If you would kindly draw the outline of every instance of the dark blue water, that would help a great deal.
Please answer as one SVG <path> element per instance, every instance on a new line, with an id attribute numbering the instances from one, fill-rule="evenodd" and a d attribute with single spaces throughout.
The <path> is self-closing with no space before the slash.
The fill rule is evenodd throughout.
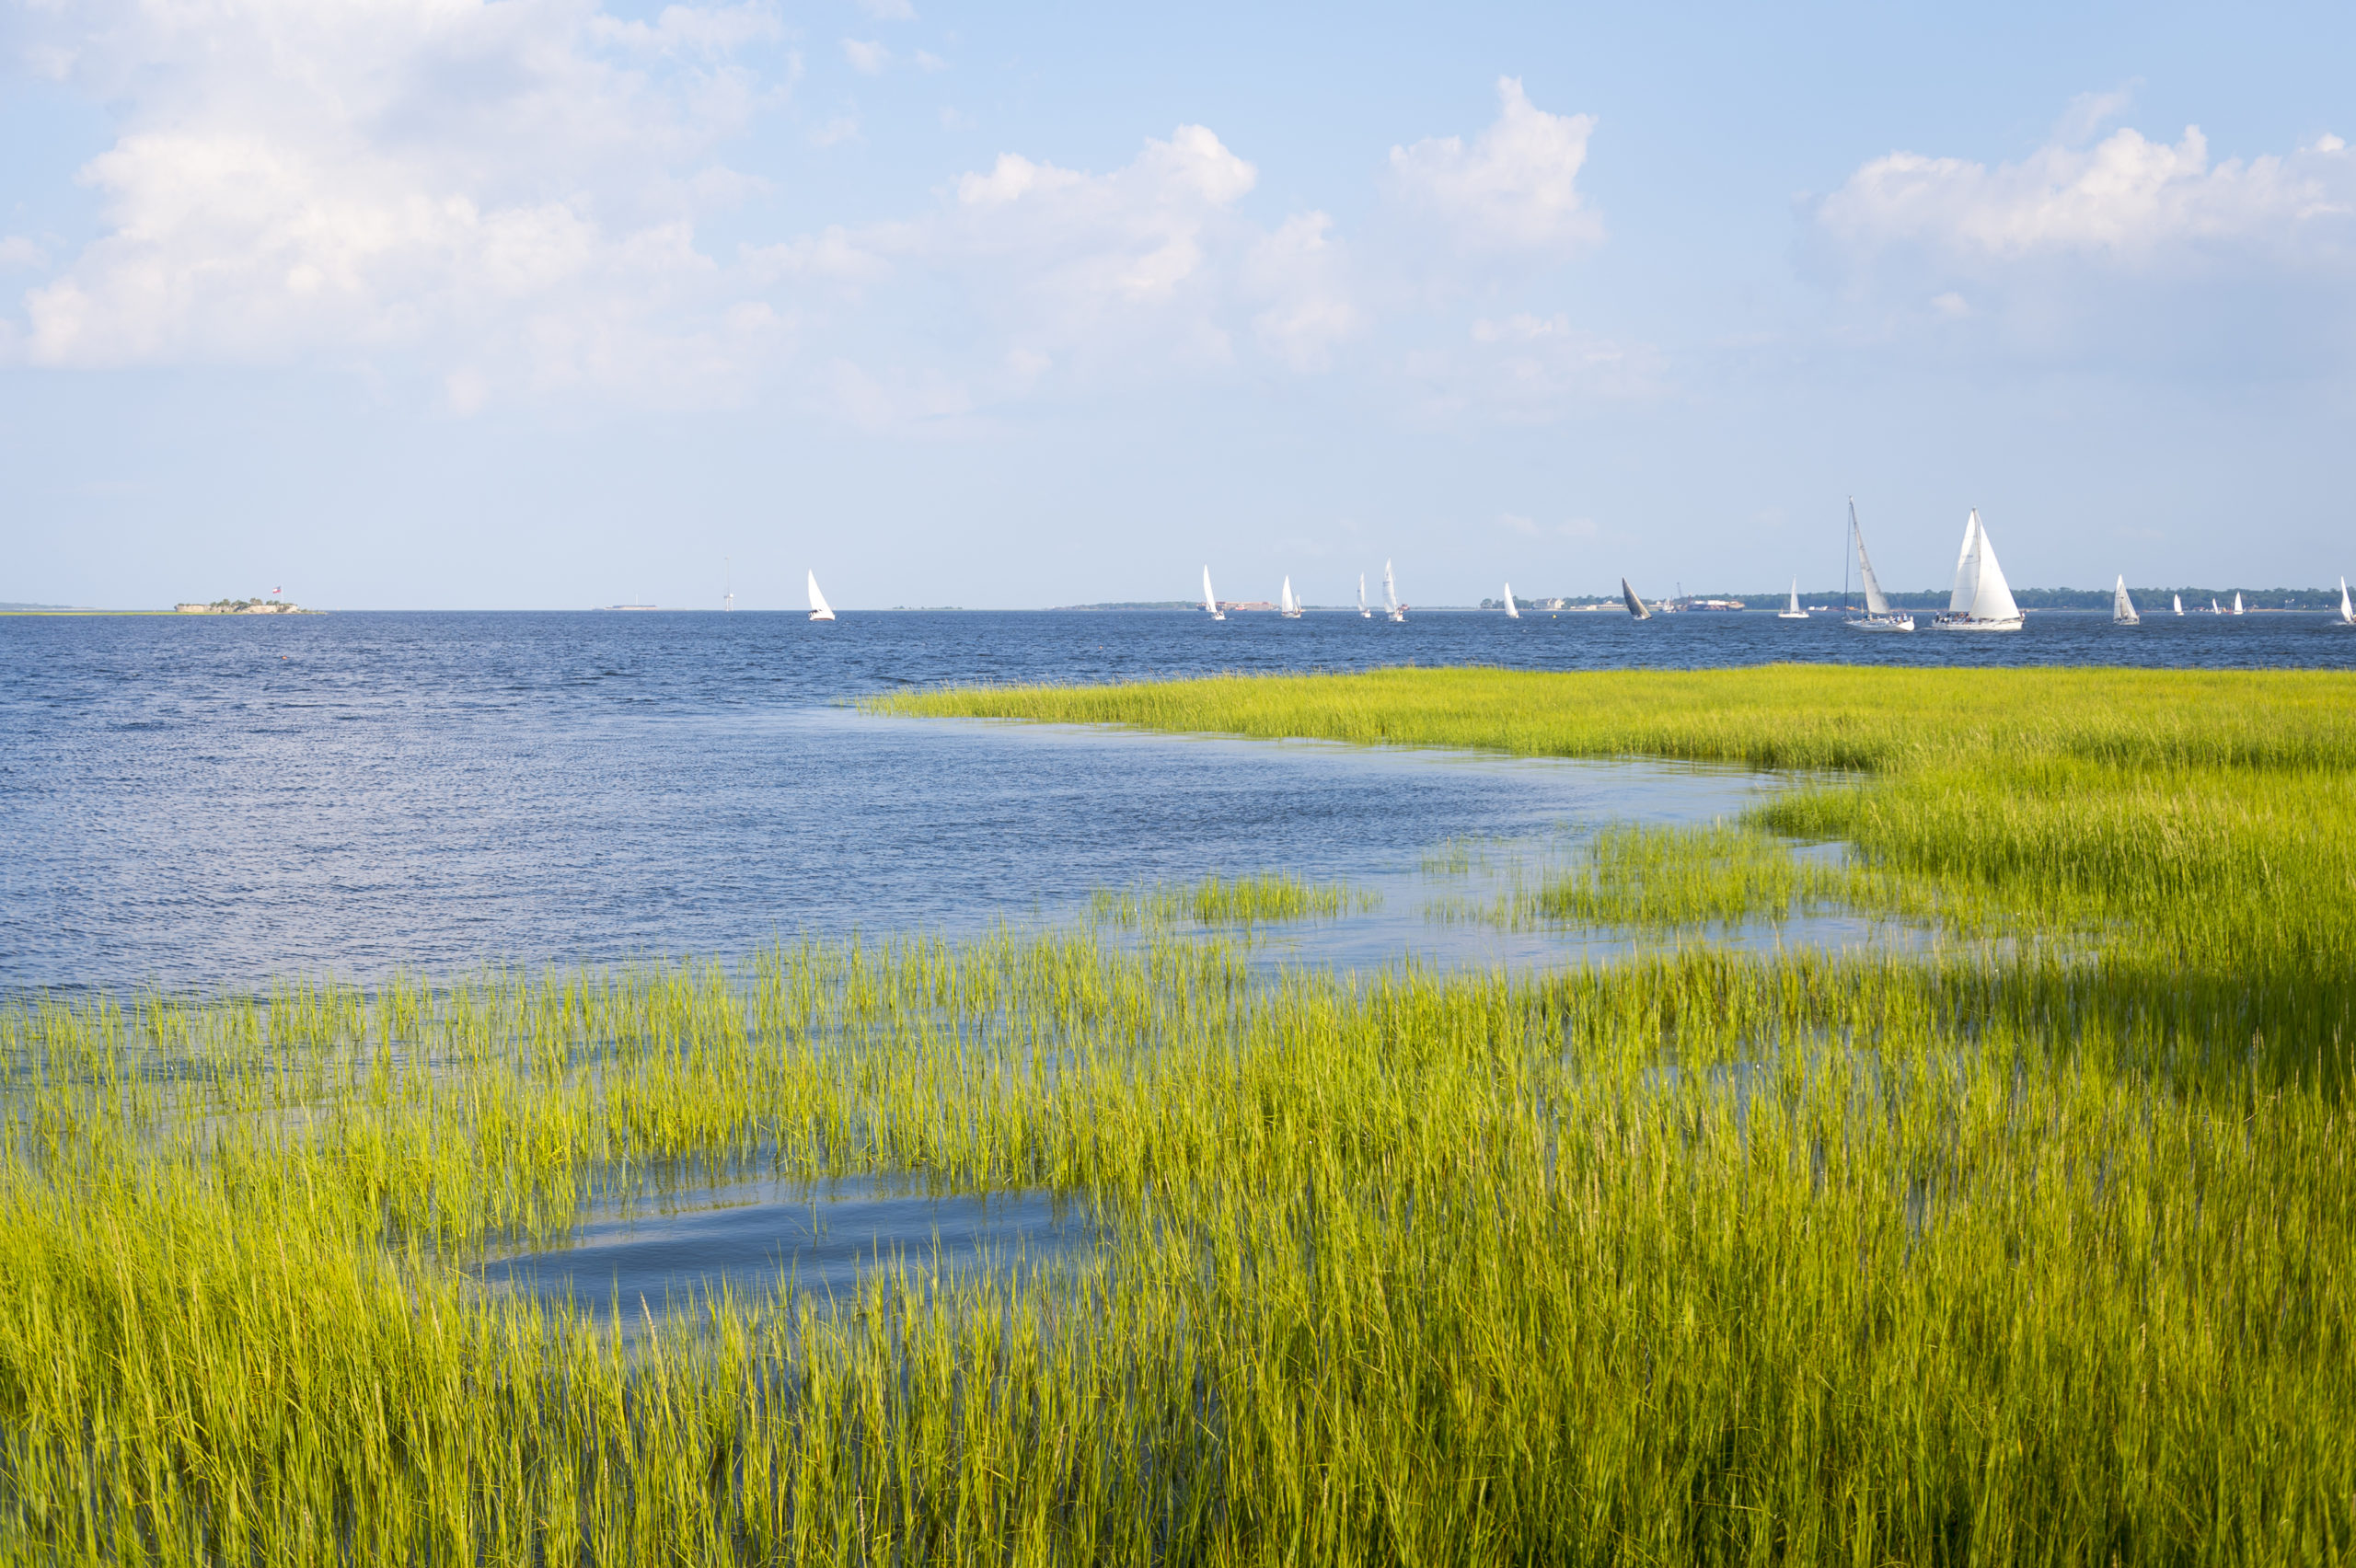
<path id="1" fill-rule="evenodd" d="M 2305 616 L 2158 618 L 2129 630 L 2093 616 L 2038 615 L 2015 636 L 1859 636 L 1829 617 L 1685 617 L 1420 615 L 1401 625 L 1356 617 L 1068 613 L 850 615 L 828 626 L 785 615 L 666 614 L 356 614 L 249 620 L 0 617 L 0 986 L 238 986 L 292 971 L 367 977 L 401 963 L 442 973 L 484 962 L 591 961 L 688 951 L 731 957 L 779 932 L 958 928 L 1070 909 L 1093 887 L 1282 865 L 1313 876 L 1382 875 L 1449 836 L 1512 836 L 1567 820 L 1707 815 L 1739 807 L 1759 781 L 1684 770 L 1513 763 L 866 717 L 843 704 L 878 689 L 953 681 L 1107 680 L 1234 671 L 1476 662 L 1531 668 L 1726 665 L 1791 658 L 1911 663 L 2124 663 L 2237 668 L 2356 664 L 2356 638 Z"/>

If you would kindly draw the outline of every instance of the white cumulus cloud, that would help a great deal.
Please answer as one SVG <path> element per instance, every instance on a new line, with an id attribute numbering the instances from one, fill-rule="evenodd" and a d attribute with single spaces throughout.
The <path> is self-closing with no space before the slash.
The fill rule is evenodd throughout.
<path id="1" fill-rule="evenodd" d="M 1432 138 L 1392 149 L 1389 165 L 1398 198 L 1440 221 L 1452 248 L 1468 253 L 1507 252 L 1566 255 L 1589 248 L 1601 239 L 1601 224 L 1585 203 L 1576 183 L 1596 121 L 1592 116 L 1551 114 L 1531 105 L 1519 79 L 1506 76 L 1498 81 L 1499 116 L 1468 145 L 1459 137 Z"/>
<path id="2" fill-rule="evenodd" d="M 1112 346 L 1144 332 L 1176 336 L 1186 357 L 1228 358 L 1229 332 L 1219 318 L 1224 276 L 1253 237 L 1232 209 L 1257 181 L 1256 170 L 1203 126 L 1180 126 L 1167 141 L 1154 139 L 1127 165 L 1099 176 L 1003 153 L 989 169 L 961 176 L 947 209 L 904 231 L 897 241 L 934 266 L 954 266 L 977 286 L 982 307 L 1004 320 L 1033 348 Z"/>
<path id="3" fill-rule="evenodd" d="M 18 351 L 39 363 L 97 365 L 203 360 L 261 361 L 395 349 L 466 354 L 446 382 L 453 408 L 479 407 L 503 388 L 698 386 L 728 362 L 725 288 L 692 229 L 699 206 L 733 201 L 753 183 L 711 160 L 714 144 L 745 128 L 758 90 L 728 52 L 781 36 L 766 6 L 667 7 L 651 22 L 626 22 L 554 0 L 377 0 L 356 10 L 220 0 L 201 12 L 143 5 L 58 11 L 51 50 L 65 78 L 122 103 L 120 136 L 80 174 L 100 194 L 105 230 L 25 296 Z"/>
<path id="4" fill-rule="evenodd" d="M 2212 375 L 2241 366 L 2275 375 L 2324 366 L 2350 320 L 2350 282 L 2356 282 L 2356 157 L 2337 136 L 2325 135 L 2286 153 L 2217 159 L 2197 125 L 2165 142 L 2124 127 L 2095 138 L 2096 129 L 2124 100 L 2117 94 L 2078 99 L 2052 140 L 2015 163 L 1994 163 L 1900 151 L 1870 159 L 1807 211 L 1811 264 L 1864 314 L 1858 325 L 1884 339 L 1935 329 L 1946 340 L 2035 360 L 2142 367 L 2201 365 Z"/>
<path id="5" fill-rule="evenodd" d="M 1291 371 L 1316 372 L 1367 327 L 1347 252 L 1323 212 L 1296 213 L 1271 229 L 1245 215 L 1241 205 L 1259 182 L 1257 169 L 1205 126 L 1182 124 L 1166 138 L 1149 138 L 1129 163 L 1098 173 L 1007 152 L 956 179 L 931 209 L 904 220 L 827 231 L 748 253 L 760 275 L 827 282 L 887 313 L 909 297 L 951 298 L 974 372 L 965 381 L 1006 396 L 1022 396 L 1057 373 L 1100 381 L 1226 366 L 1253 352 Z M 872 424 L 914 405 L 860 394 L 861 421 Z"/>
<path id="6" fill-rule="evenodd" d="M 2290 154 L 2212 163 L 2205 136 L 2190 126 L 2175 144 L 2153 142 L 2132 129 L 2120 129 L 2089 148 L 2049 144 L 2020 163 L 1997 166 L 1899 152 L 1871 160 L 1819 206 L 1817 219 L 1839 241 L 1871 248 L 1903 242 L 1923 245 L 1956 259 L 1987 264 L 2062 253 L 2130 265 L 2162 263 L 2215 247 L 2292 254 L 2319 244 L 2343 245 L 2356 203 L 2356 165 L 2336 137 Z"/>

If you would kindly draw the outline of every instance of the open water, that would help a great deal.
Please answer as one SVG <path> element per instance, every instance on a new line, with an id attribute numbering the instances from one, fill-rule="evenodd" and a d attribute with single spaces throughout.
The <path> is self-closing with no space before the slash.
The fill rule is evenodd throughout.
<path id="1" fill-rule="evenodd" d="M 2309 616 L 2158 618 L 2129 630 L 2095 616 L 2038 615 L 2015 636 L 1869 636 L 1765 616 L 1417 614 L 1402 625 L 1344 615 L 1203 617 L 1178 613 L 853 613 L 828 626 L 787 614 L 346 614 L 280 618 L 0 617 L 0 989 L 243 986 L 296 971 L 366 979 L 398 965 L 440 974 L 486 963 L 599 962 L 672 953 L 734 957 L 777 934 L 972 928 L 999 918 L 1058 917 L 1096 888 L 1267 868 L 1366 882 L 1384 894 L 1382 917 L 1325 940 L 1328 956 L 1373 958 L 1422 940 L 1481 962 L 1530 955 L 1505 938 L 1431 928 L 1416 879 L 1429 847 L 1451 837 L 1527 842 L 1606 820 L 1693 820 L 1734 813 L 1776 781 L 1754 775 L 1641 765 L 1527 762 L 864 716 L 848 702 L 895 686 L 957 681 L 1098 681 L 1210 673 L 1475 662 L 1519 667 L 1713 666 L 1791 659 L 1925 663 L 2133 663 L 2224 668 L 2356 664 L 2356 639 Z"/>

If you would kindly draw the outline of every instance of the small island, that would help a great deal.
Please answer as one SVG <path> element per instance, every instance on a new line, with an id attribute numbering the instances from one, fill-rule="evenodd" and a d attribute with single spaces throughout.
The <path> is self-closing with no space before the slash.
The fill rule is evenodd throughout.
<path id="1" fill-rule="evenodd" d="M 233 615 L 317 614 L 321 612 L 307 610 L 289 601 L 264 598 L 260 599 L 223 599 L 205 603 L 185 602 L 175 605 L 176 613 L 186 615 Z"/>

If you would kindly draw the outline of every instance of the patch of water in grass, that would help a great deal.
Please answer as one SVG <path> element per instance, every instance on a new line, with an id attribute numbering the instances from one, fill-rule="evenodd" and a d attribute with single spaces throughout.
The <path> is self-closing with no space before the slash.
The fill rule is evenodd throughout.
<path id="1" fill-rule="evenodd" d="M 492 1260 L 479 1270 L 485 1285 L 571 1304 L 600 1324 L 618 1311 L 625 1332 L 699 1305 L 723 1288 L 739 1298 L 762 1298 L 782 1289 L 847 1301 L 869 1274 L 904 1262 L 926 1274 L 976 1268 L 1025 1272 L 1083 1257 L 1095 1244 L 1098 1226 L 1086 1204 L 1038 1191 L 942 1193 L 884 1178 L 845 1178 L 822 1182 L 772 1182 L 705 1188 L 594 1210 L 560 1244 Z"/>

